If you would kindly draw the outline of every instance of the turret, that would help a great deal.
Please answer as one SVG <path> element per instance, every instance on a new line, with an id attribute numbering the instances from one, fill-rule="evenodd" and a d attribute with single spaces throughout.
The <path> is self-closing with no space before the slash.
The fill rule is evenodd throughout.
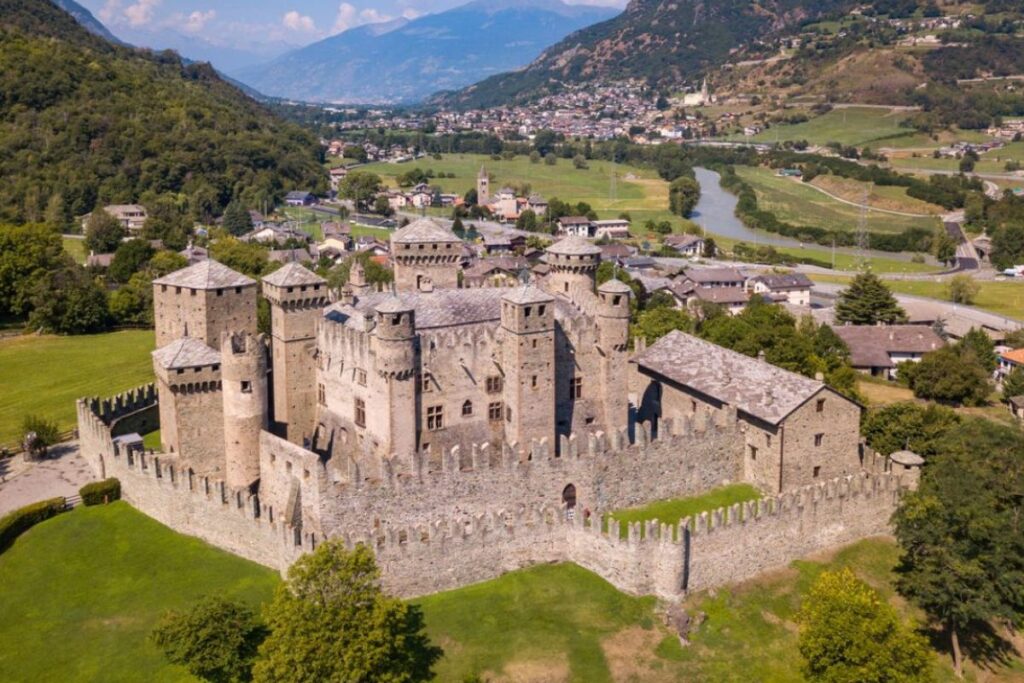
<path id="1" fill-rule="evenodd" d="M 600 391 L 604 412 L 604 424 L 609 429 L 618 429 L 628 424 L 628 393 L 622 388 L 629 386 L 627 350 L 629 337 L 631 287 L 614 278 L 598 287 L 598 308 Z"/>
<path id="2" fill-rule="evenodd" d="M 263 291 L 271 306 L 271 336 L 273 367 L 273 390 L 272 413 L 275 431 L 289 440 L 299 445 L 312 436 L 316 417 L 319 386 L 317 382 L 315 357 L 316 345 L 316 326 L 328 301 L 327 281 L 297 263 L 289 263 L 263 279 Z"/>
<path id="3" fill-rule="evenodd" d="M 391 259 L 394 266 L 395 284 L 397 291 L 431 291 L 436 288 L 457 288 L 463 242 L 449 230 L 431 218 L 421 218 L 394 232 L 391 237 Z"/>
<path id="4" fill-rule="evenodd" d="M 501 325 L 504 335 L 502 342 L 502 369 L 504 374 L 505 440 L 527 445 L 533 440 L 547 439 L 549 443 L 555 443 L 555 371 L 554 300 L 552 296 L 534 286 L 526 286 L 512 290 L 502 297 Z"/>
<path id="5" fill-rule="evenodd" d="M 247 333 L 224 333 L 221 345 L 221 370 L 223 394 L 224 446 L 226 462 L 225 479 L 228 486 L 232 488 L 248 487 L 258 479 L 260 474 L 259 464 L 260 434 L 267 427 L 268 419 L 266 341 L 263 335 L 257 337 Z"/>
<path id="6" fill-rule="evenodd" d="M 570 295 L 574 289 L 579 288 L 593 292 L 597 268 L 600 263 L 601 249 L 582 237 L 567 237 L 547 248 L 545 258 L 551 270 L 550 280 L 553 291 L 560 294 Z"/>
<path id="7" fill-rule="evenodd" d="M 377 419 L 384 421 L 383 428 L 389 444 L 390 454 L 411 457 L 417 450 L 418 423 L 416 393 L 416 377 L 418 366 L 415 319 L 414 309 L 395 296 L 386 299 L 376 307 L 376 324 L 374 328 L 376 359 L 376 372 L 385 385 L 386 405 L 382 406 Z"/>
<path id="8" fill-rule="evenodd" d="M 348 281 L 347 285 L 353 295 L 357 298 L 364 295 L 370 291 L 370 286 L 367 280 L 365 268 L 360 260 L 355 259 L 350 269 Z"/>

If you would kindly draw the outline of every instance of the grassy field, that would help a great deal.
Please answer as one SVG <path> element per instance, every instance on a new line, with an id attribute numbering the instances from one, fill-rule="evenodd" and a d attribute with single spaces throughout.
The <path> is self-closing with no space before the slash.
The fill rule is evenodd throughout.
<path id="1" fill-rule="evenodd" d="M 849 178 L 829 174 L 816 176 L 810 184 L 840 198 L 859 204 L 863 203 L 867 192 L 867 206 L 885 210 L 928 215 L 940 215 L 946 212 L 943 207 L 908 196 L 906 187 L 876 185 Z"/>
<path id="2" fill-rule="evenodd" d="M 62 238 L 63 249 L 70 254 L 75 261 L 80 264 L 84 264 L 88 254 L 84 240 L 67 237 Z"/>
<path id="3" fill-rule="evenodd" d="M 751 138 L 743 138 L 750 141 L 768 143 L 792 140 L 807 140 L 810 144 L 822 145 L 832 142 L 838 142 L 842 144 L 860 146 L 870 143 L 874 146 L 890 145 L 893 140 L 880 140 L 914 132 L 898 125 L 909 115 L 905 112 L 865 107 L 850 107 L 852 108 L 835 109 L 821 116 L 814 117 L 803 123 L 792 125 L 777 125 Z"/>
<path id="4" fill-rule="evenodd" d="M 43 523 L 29 531 L 0 557 L 0 614 L 5 615 L 0 624 L 0 681 L 193 681 L 181 668 L 170 666 L 146 637 L 161 614 L 170 609 L 185 608 L 202 596 L 215 594 L 256 605 L 268 599 L 279 578 L 275 572 L 211 547 L 202 541 L 175 533 L 121 502 L 106 506 L 79 509 Z"/>
<path id="5" fill-rule="evenodd" d="M 861 211 L 859 207 L 837 201 L 799 181 L 778 176 L 769 168 L 737 167 L 737 172 L 756 192 L 760 208 L 774 213 L 780 220 L 797 225 L 852 232 L 857 230 Z M 919 218 L 901 216 L 869 210 L 867 214 L 867 228 L 873 232 L 900 232 L 913 227 L 934 229 L 940 226 L 939 218 L 932 217 Z"/>
<path id="6" fill-rule="evenodd" d="M 0 339 L 0 445 L 19 440 L 21 423 L 26 414 L 36 414 L 56 420 L 62 430 L 71 429 L 75 423 L 75 399 L 95 395 L 106 396 L 138 386 L 153 380 L 150 352 L 154 345 L 154 333 L 148 330 L 132 330 L 105 334 L 61 337 L 49 336 L 22 336 Z"/>
<path id="7" fill-rule="evenodd" d="M 941 269 L 939 265 L 924 263 L 916 263 L 906 260 L 876 256 L 869 256 L 867 262 L 873 271 L 880 274 L 891 273 L 918 273 L 935 272 Z M 833 264 L 833 254 L 828 247 L 809 243 L 806 247 L 775 247 L 776 251 L 797 258 L 811 258 L 826 264 Z M 860 267 L 860 260 L 853 254 L 837 252 L 834 257 L 834 265 L 837 270 L 848 271 L 857 271 Z M 723 237 L 715 235 L 714 239 L 720 248 L 731 250 L 738 240 Z"/>
<path id="8" fill-rule="evenodd" d="M 625 211 L 631 215 L 635 235 L 643 234 L 642 223 L 648 219 L 670 221 L 678 230 L 682 225 L 682 219 L 674 216 L 668 211 L 668 185 L 653 170 L 596 160 L 589 161 L 589 169 L 575 169 L 570 160 L 560 159 L 554 167 L 542 163 L 532 164 L 526 156 L 518 156 L 511 160 L 492 160 L 488 155 L 452 154 L 437 160 L 426 158 L 403 164 L 378 163 L 365 166 L 360 169 L 376 173 L 390 186 L 397 186 L 396 177 L 418 167 L 425 171 L 431 169 L 437 173 L 454 174 L 455 178 L 437 178 L 429 180 L 444 191 L 462 194 L 476 186 L 477 175 L 482 165 L 491 175 L 491 187 L 493 193 L 505 185 L 521 186 L 528 184 L 547 199 L 556 198 L 573 203 L 583 201 L 589 203 L 602 218 L 614 218 Z"/>
<path id="9" fill-rule="evenodd" d="M 699 496 L 654 502 L 642 507 L 616 510 L 608 516 L 621 522 L 620 533 L 625 538 L 628 534 L 628 523 L 655 520 L 672 525 L 678 524 L 679 520 L 722 507 L 760 498 L 760 493 L 756 488 L 748 484 L 732 484 L 711 491 Z"/>

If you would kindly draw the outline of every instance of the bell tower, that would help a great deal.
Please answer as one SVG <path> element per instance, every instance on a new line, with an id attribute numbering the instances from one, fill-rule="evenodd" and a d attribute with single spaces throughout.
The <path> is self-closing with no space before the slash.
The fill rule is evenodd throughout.
<path id="1" fill-rule="evenodd" d="M 534 439 L 547 438 L 553 449 L 555 442 L 555 346 L 554 297 L 531 285 L 512 290 L 501 298 L 501 327 L 504 334 L 501 350 L 502 369 L 504 373 L 504 421 L 505 441 L 527 445 Z"/>
<path id="2" fill-rule="evenodd" d="M 477 177 L 477 195 L 478 205 L 484 206 L 490 203 L 489 176 L 483 165 L 481 167 Z"/>

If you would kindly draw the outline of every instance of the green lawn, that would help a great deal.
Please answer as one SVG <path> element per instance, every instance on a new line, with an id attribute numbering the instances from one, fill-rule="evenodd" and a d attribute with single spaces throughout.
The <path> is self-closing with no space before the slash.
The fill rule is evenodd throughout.
<path id="1" fill-rule="evenodd" d="M 861 211 L 859 207 L 838 201 L 801 182 L 778 176 L 771 169 L 739 166 L 735 171 L 754 188 L 761 209 L 773 212 L 780 220 L 796 225 L 852 232 L 858 229 Z M 940 220 L 936 217 L 919 218 L 902 216 L 870 210 L 867 213 L 867 229 L 873 232 L 902 232 L 911 227 L 934 229 L 940 227 Z"/>
<path id="2" fill-rule="evenodd" d="M 63 236 L 62 241 L 64 250 L 69 253 L 76 262 L 80 264 L 84 264 L 88 254 L 84 240 Z"/>
<path id="3" fill-rule="evenodd" d="M 760 493 L 753 485 L 739 483 L 721 487 L 699 496 L 653 502 L 643 507 L 622 509 L 612 512 L 609 516 L 621 522 L 620 533 L 625 538 L 628 534 L 628 523 L 655 520 L 672 525 L 687 516 L 695 516 L 701 513 L 743 502 L 760 498 Z"/>
<path id="4" fill-rule="evenodd" d="M 152 682 L 193 680 L 181 669 L 168 664 L 160 651 L 146 640 L 158 617 L 167 610 L 185 608 L 204 595 L 218 595 L 256 605 L 268 599 L 278 581 L 278 573 L 211 547 L 199 540 L 176 533 L 120 502 L 107 506 L 79 509 L 43 523 L 27 532 L 7 551 L 0 555 L 0 641 L 0 681 L 143 681 Z"/>
<path id="5" fill-rule="evenodd" d="M 936 272 L 942 268 L 934 264 L 922 263 L 915 263 L 909 260 L 876 256 L 869 256 L 867 261 L 873 271 L 880 274 L 893 273 Z M 833 264 L 833 252 L 827 247 L 810 243 L 804 247 L 775 247 L 776 251 L 798 258 L 811 258 L 826 264 Z M 853 254 L 837 252 L 834 257 L 834 266 L 837 270 L 848 271 L 858 270 L 860 266 L 860 260 Z M 715 240 L 719 247 L 729 250 L 739 241 L 721 236 L 713 235 Z"/>
<path id="6" fill-rule="evenodd" d="M 148 330 L 131 330 L 104 334 L 60 337 L 54 336 L 18 336 L 0 340 L 0 445 L 15 442 L 20 438 L 21 422 L 26 414 L 38 414 L 57 421 L 62 431 L 75 427 L 75 400 L 81 397 L 98 395 L 107 396 L 153 381 L 150 353 L 154 345 L 154 333 Z"/>
<path id="7" fill-rule="evenodd" d="M 144 448 L 158 451 L 162 448 L 161 441 L 161 430 L 158 429 L 143 435 L 143 444 Z"/>
<path id="8" fill-rule="evenodd" d="M 821 116 L 814 117 L 803 123 L 792 125 L 777 125 L 751 138 L 742 138 L 749 141 L 768 143 L 792 140 L 806 140 L 812 144 L 824 145 L 830 142 L 859 146 L 870 143 L 874 146 L 890 145 L 892 141 L 882 139 L 900 135 L 913 134 L 912 130 L 900 127 L 899 123 L 910 114 L 903 112 L 864 107 L 850 107 L 852 108 L 835 109 Z"/>
<path id="9" fill-rule="evenodd" d="M 642 236 L 642 223 L 648 219 L 669 220 L 676 229 L 681 229 L 684 220 L 668 212 L 668 184 L 657 176 L 655 170 L 597 160 L 588 161 L 589 169 L 575 169 L 570 160 L 560 159 L 554 167 L 543 163 L 531 164 L 527 156 L 518 156 L 511 160 L 492 160 L 489 155 L 467 154 L 446 154 L 439 160 L 428 158 L 402 164 L 380 163 L 366 165 L 359 169 L 379 174 L 389 186 L 396 186 L 396 177 L 418 167 L 426 172 L 429 168 L 437 173 L 454 174 L 455 178 L 433 178 L 429 182 L 441 187 L 443 191 L 462 194 L 476 186 L 476 178 L 482 165 L 491 175 L 491 187 L 493 193 L 505 185 L 521 186 L 525 183 L 548 199 L 555 197 L 573 203 L 583 201 L 589 203 L 602 218 L 614 218 L 627 211 L 632 219 L 634 235 Z"/>

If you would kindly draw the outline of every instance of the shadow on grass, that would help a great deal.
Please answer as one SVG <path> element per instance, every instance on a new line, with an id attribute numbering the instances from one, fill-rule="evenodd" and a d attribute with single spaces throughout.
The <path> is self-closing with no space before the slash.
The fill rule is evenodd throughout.
<path id="1" fill-rule="evenodd" d="M 987 622 L 974 622 L 960 632 L 960 645 L 965 661 L 969 661 L 978 667 L 991 672 L 1009 666 L 1014 660 L 1022 655 L 1009 640 L 999 633 L 993 625 Z M 926 629 L 925 634 L 934 649 L 942 654 L 952 663 L 953 659 L 949 629 L 944 628 Z"/>

